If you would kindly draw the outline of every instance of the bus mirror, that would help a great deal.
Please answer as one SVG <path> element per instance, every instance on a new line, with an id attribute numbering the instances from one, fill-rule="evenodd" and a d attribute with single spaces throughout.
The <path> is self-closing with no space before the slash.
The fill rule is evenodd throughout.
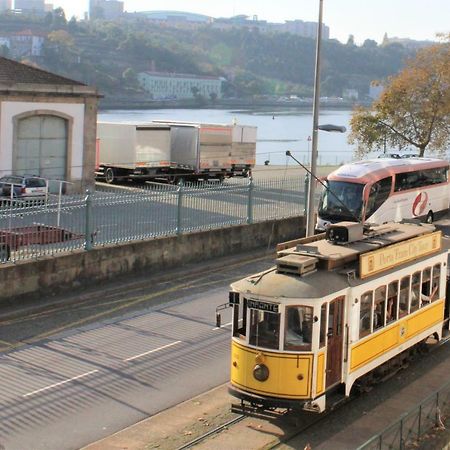
<path id="1" fill-rule="evenodd" d="M 220 313 L 216 313 L 216 327 L 219 328 L 221 327 L 221 315 Z"/>

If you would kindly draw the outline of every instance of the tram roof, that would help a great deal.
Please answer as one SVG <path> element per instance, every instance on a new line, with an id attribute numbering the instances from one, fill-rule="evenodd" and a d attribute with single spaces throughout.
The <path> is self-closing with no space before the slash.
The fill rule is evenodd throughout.
<path id="1" fill-rule="evenodd" d="M 413 224 L 393 223 L 373 228 L 377 232 L 362 240 L 345 245 L 337 245 L 326 240 L 324 234 L 279 245 L 278 262 L 286 257 L 294 259 L 298 258 L 300 262 L 296 267 L 295 260 L 290 273 L 279 269 L 279 265 L 269 270 L 243 279 L 232 284 L 232 289 L 251 295 L 271 297 L 275 300 L 294 298 L 321 298 L 349 287 L 349 274 L 356 274 L 360 255 L 369 252 L 431 233 L 436 230 L 434 226 L 423 224 Z M 317 262 L 316 270 L 312 270 L 304 275 L 295 274 L 295 269 L 303 263 L 308 263 L 308 259 Z M 414 263 L 447 251 L 450 241 L 445 241 L 443 248 L 432 253 L 415 259 Z M 397 271 L 413 263 L 409 261 L 383 272 L 383 276 Z M 366 280 L 356 277 L 352 279 L 352 286 L 366 283 Z M 298 250 L 297 242 L 301 242 L 301 250 Z M 308 246 L 312 249 L 312 253 L 305 250 Z"/>
<path id="2" fill-rule="evenodd" d="M 403 158 L 398 159 L 394 158 L 374 159 L 353 162 L 342 166 L 329 174 L 326 179 L 364 183 L 374 178 L 379 179 L 398 173 L 408 172 L 420 169 L 444 167 L 449 165 L 448 161 L 435 158 L 430 158 L 419 157 L 415 158 Z"/>

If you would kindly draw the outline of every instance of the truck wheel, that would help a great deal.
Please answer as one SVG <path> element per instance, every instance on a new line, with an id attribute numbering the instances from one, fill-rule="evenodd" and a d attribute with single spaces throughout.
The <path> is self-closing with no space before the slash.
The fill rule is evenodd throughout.
<path id="1" fill-rule="evenodd" d="M 0 262 L 5 262 L 9 260 L 10 258 L 10 249 L 9 245 L 5 244 L 0 244 Z"/>
<path id="2" fill-rule="evenodd" d="M 113 168 L 107 168 L 105 171 L 105 179 L 106 183 L 111 184 L 115 182 L 116 180 L 116 178 L 115 173 Z"/>

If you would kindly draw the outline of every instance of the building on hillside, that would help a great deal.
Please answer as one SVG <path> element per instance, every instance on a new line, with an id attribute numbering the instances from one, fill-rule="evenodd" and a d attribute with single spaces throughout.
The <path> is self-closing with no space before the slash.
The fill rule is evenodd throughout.
<path id="1" fill-rule="evenodd" d="M 133 13 L 136 17 L 144 17 L 150 20 L 154 21 L 177 24 L 178 23 L 186 23 L 191 22 L 201 24 L 206 24 L 210 23 L 214 20 L 212 17 L 200 14 L 194 13 L 175 11 L 141 11 Z"/>
<path id="2" fill-rule="evenodd" d="M 64 180 L 70 183 L 67 189 L 71 191 L 80 191 L 94 184 L 97 107 L 99 96 L 95 88 L 0 56 L 0 176 L 11 174 L 32 174 L 52 180 Z"/>
<path id="3" fill-rule="evenodd" d="M 12 9 L 12 0 L 0 0 L 0 12 L 7 11 Z"/>
<path id="4" fill-rule="evenodd" d="M 142 88 L 147 92 L 151 94 L 153 99 L 157 100 L 172 99 L 190 99 L 195 98 L 198 94 L 208 99 L 213 95 L 220 99 L 222 92 L 222 86 L 223 78 L 207 76 L 201 76 L 189 74 L 166 73 L 158 72 L 142 72 L 138 74 L 138 80 Z"/>
<path id="5" fill-rule="evenodd" d="M 14 9 L 19 10 L 23 13 L 45 14 L 45 0 L 14 0 Z"/>
<path id="6" fill-rule="evenodd" d="M 372 82 L 370 86 L 369 87 L 369 97 L 374 100 L 377 100 L 381 95 L 384 89 L 384 87 L 383 85 L 378 83 L 379 82 Z"/>
<path id="7" fill-rule="evenodd" d="M 105 20 L 114 20 L 118 19 L 123 15 L 124 9 L 124 2 L 115 0 L 89 0 L 89 19 L 92 20 L 98 19 Z"/>
<path id="8" fill-rule="evenodd" d="M 318 23 L 316 22 L 306 22 L 299 20 L 286 21 L 285 23 L 274 23 L 263 20 L 258 20 L 258 16 L 253 16 L 250 20 L 248 16 L 243 15 L 239 15 L 229 18 L 219 18 L 214 20 L 213 27 L 222 29 L 243 28 L 257 29 L 261 32 L 274 32 L 294 34 L 300 36 L 315 39 L 317 35 Z M 322 29 L 322 39 L 329 39 L 330 31 L 329 27 L 323 24 Z"/>
<path id="9" fill-rule="evenodd" d="M 46 39 L 46 34 L 29 30 L 24 30 L 19 32 L 0 34 L 0 46 L 3 45 L 9 48 L 10 53 L 12 57 L 17 58 L 42 56 L 43 46 Z"/>
<path id="10" fill-rule="evenodd" d="M 359 96 L 358 90 L 350 88 L 345 88 L 342 93 L 343 99 L 347 101 L 353 101 L 358 100 Z"/>
<path id="11" fill-rule="evenodd" d="M 281 29 L 278 31 L 283 31 L 303 37 L 315 39 L 317 36 L 318 26 L 318 22 L 307 22 L 300 20 L 294 20 L 290 21 L 287 21 L 283 24 L 281 24 Z M 329 27 L 324 24 L 322 26 L 322 38 L 327 40 L 329 39 L 330 31 Z"/>

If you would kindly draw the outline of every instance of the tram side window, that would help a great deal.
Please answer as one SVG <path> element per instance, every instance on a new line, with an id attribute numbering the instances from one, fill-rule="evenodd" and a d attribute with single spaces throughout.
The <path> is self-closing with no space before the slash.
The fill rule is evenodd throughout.
<path id="1" fill-rule="evenodd" d="M 421 302 L 420 307 L 425 306 L 429 303 L 431 302 L 431 267 L 424 269 L 422 273 L 421 292 Z"/>
<path id="2" fill-rule="evenodd" d="M 278 313 L 269 312 L 256 309 L 250 309 L 250 326 L 249 341 L 250 345 L 254 345 L 274 349 L 279 349 L 279 344 L 280 316 Z"/>
<path id="3" fill-rule="evenodd" d="M 360 332 L 359 337 L 361 338 L 367 335 L 371 332 L 371 326 L 372 318 L 371 320 L 372 312 L 372 307 L 373 293 L 372 291 L 368 291 L 361 296 L 360 309 Z"/>
<path id="4" fill-rule="evenodd" d="M 414 312 L 415 311 L 419 308 L 420 300 L 420 294 L 421 286 L 420 282 L 421 278 L 421 272 L 418 271 L 413 274 L 411 284 L 411 292 L 410 309 L 410 313 Z"/>
<path id="5" fill-rule="evenodd" d="M 294 350 L 311 351 L 313 316 L 313 308 L 306 306 L 291 306 L 286 308 L 286 320 L 285 341 L 284 346 L 285 350 Z"/>
<path id="6" fill-rule="evenodd" d="M 393 281 L 388 286 L 388 296 L 386 314 L 386 322 L 389 323 L 397 320 L 398 304 L 398 295 L 399 291 L 398 287 L 399 283 L 398 281 Z"/>
<path id="7" fill-rule="evenodd" d="M 321 348 L 325 346 L 326 337 L 327 323 L 327 305 L 325 302 L 321 307 L 321 315 L 320 336 L 320 343 L 319 347 Z"/>
<path id="8" fill-rule="evenodd" d="M 410 275 L 405 277 L 401 279 L 400 287 L 399 310 L 399 316 L 402 317 L 408 314 L 409 301 L 410 285 Z"/>
<path id="9" fill-rule="evenodd" d="M 384 326 L 385 324 L 386 299 L 386 286 L 381 286 L 375 290 L 375 296 L 373 320 L 373 330 L 378 329 Z"/>
<path id="10" fill-rule="evenodd" d="M 436 264 L 433 268 L 432 277 L 432 288 L 431 301 L 434 301 L 440 298 L 440 284 L 441 266 L 440 264 Z"/>
<path id="11" fill-rule="evenodd" d="M 246 326 L 247 300 L 245 297 L 240 304 L 234 305 L 233 310 L 233 336 L 243 338 L 245 338 L 246 334 Z"/>

